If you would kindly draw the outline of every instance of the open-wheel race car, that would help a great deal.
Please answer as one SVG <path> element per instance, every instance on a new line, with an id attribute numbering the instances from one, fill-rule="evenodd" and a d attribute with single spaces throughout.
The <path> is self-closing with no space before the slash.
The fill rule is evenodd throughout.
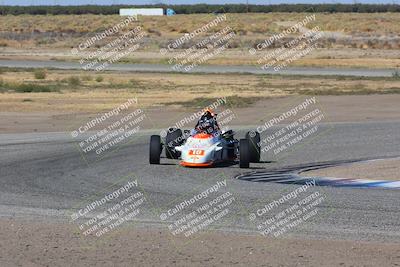
<path id="1" fill-rule="evenodd" d="M 246 137 L 240 141 L 234 138 L 234 132 L 231 130 L 217 133 L 196 132 L 174 128 L 170 128 L 167 132 L 164 143 L 159 135 L 152 135 L 150 139 L 150 156 L 149 158 L 150 164 L 160 164 L 161 153 L 164 149 L 166 157 L 170 159 L 180 159 L 180 165 L 188 167 L 209 167 L 224 163 L 234 163 L 238 161 L 240 168 L 248 168 L 250 162 L 260 162 L 260 134 L 254 131 L 247 132 Z"/>
<path id="2" fill-rule="evenodd" d="M 169 128 L 166 135 L 163 143 L 159 135 L 152 135 L 150 141 L 150 155 L 149 160 L 150 164 L 160 164 L 161 152 L 164 148 L 166 157 L 170 159 L 181 159 L 180 165 L 188 167 L 208 167 L 223 163 L 234 163 L 238 161 L 241 168 L 248 168 L 250 162 L 259 162 L 260 158 L 260 136 L 258 132 L 252 131 L 247 133 L 245 138 L 239 141 L 235 139 L 233 130 L 221 131 L 217 121 L 217 114 L 213 113 L 211 109 L 206 109 L 193 130 L 182 130 L 178 128 Z"/>

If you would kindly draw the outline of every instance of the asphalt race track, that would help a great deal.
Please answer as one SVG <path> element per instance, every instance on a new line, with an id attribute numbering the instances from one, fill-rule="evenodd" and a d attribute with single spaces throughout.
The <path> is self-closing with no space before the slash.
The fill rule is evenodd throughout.
<path id="1" fill-rule="evenodd" d="M 376 77 L 392 77 L 394 70 L 390 69 L 358 68 L 324 68 L 302 67 L 290 67 L 286 69 L 279 70 L 279 72 L 275 72 L 274 70 L 264 70 L 256 66 L 214 66 L 199 66 L 187 72 L 190 73 L 240 73 L 263 74 L 297 75 L 326 75 L 343 76 Z M 82 69 L 82 66 L 77 62 L 50 61 L 8 60 L 0 60 L 0 67 L 31 68 L 44 68 L 67 69 Z M 132 72 L 175 72 L 170 65 L 156 64 L 113 64 L 106 69 L 106 70 Z M 186 72 L 183 69 L 182 72 Z"/>
<path id="2" fill-rule="evenodd" d="M 248 219 L 249 214 L 259 207 L 299 187 L 299 185 L 281 184 L 270 182 L 260 183 L 238 180 L 233 177 L 246 171 L 236 165 L 204 169 L 191 169 L 178 166 L 175 161 L 161 158 L 162 165 L 148 165 L 148 147 L 149 135 L 160 131 L 143 130 L 127 144 L 121 145 L 118 149 L 95 161 L 85 161 L 69 133 L 0 134 L 0 216 L 28 217 L 43 217 L 49 220 L 69 220 L 69 214 L 87 198 L 100 192 L 119 181 L 121 177 L 134 177 L 146 194 L 147 202 L 136 220 L 140 223 L 153 224 L 157 226 L 166 225 L 160 219 L 160 213 L 171 207 L 171 202 L 195 194 L 220 181 L 226 179 L 227 185 L 225 190 L 229 190 L 235 196 L 236 202 L 231 208 L 229 216 L 213 226 L 224 231 L 256 232 L 255 226 Z M 358 240 L 400 242 L 400 194 L 400 190 L 321 187 L 316 186 L 309 189 L 325 197 L 316 216 L 285 234 L 287 236 Z M 282 156 L 274 157 L 270 154 L 262 155 L 265 163 L 253 164 L 248 171 L 282 168 L 298 164 L 311 164 L 315 162 L 356 160 L 363 158 L 375 158 L 400 156 L 400 122 L 370 122 L 368 123 L 343 123 L 321 124 L 321 132 L 325 131 L 324 135 L 298 147 Z M 244 135 L 244 130 L 238 130 L 239 137 Z"/>
<path id="3" fill-rule="evenodd" d="M 305 185 L 311 182 L 318 186 L 323 186 L 357 188 L 373 188 L 396 189 L 400 189 L 400 181 L 363 179 L 345 178 L 335 177 L 311 176 L 303 173 L 309 171 L 346 165 L 347 166 L 357 163 L 365 163 L 388 159 L 387 157 L 380 157 L 378 158 L 367 158 L 355 160 L 342 160 L 322 162 L 307 164 L 303 164 L 274 169 L 270 170 L 254 171 L 238 175 L 236 178 L 242 180 L 254 182 L 271 182 L 287 184 L 292 184 Z M 390 160 L 393 157 L 389 157 Z"/>

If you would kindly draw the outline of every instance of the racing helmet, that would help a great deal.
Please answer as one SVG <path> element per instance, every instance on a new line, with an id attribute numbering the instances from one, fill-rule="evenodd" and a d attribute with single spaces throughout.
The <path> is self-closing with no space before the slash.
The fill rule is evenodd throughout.
<path id="1" fill-rule="evenodd" d="M 204 112 L 202 116 L 202 117 L 207 119 L 211 119 L 215 117 L 215 115 L 212 110 L 213 109 L 207 108 L 203 110 L 205 111 Z"/>

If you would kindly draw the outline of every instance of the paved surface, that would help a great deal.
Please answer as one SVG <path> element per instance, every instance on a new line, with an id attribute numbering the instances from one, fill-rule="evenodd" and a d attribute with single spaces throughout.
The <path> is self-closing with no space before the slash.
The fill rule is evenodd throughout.
<path id="1" fill-rule="evenodd" d="M 122 177 L 129 177 L 137 180 L 148 198 L 138 218 L 139 223 L 162 225 L 160 214 L 174 205 L 170 204 L 189 197 L 202 191 L 219 181 L 226 179 L 227 185 L 222 191 L 230 191 L 235 197 L 236 201 L 231 207 L 229 216 L 215 224 L 217 228 L 229 231 L 255 232 L 255 225 L 248 220 L 249 214 L 266 204 L 296 189 L 300 186 L 272 183 L 258 183 L 237 180 L 232 177 L 244 172 L 235 165 L 222 168 L 198 169 L 179 168 L 172 160 L 162 159 L 162 165 L 148 165 L 148 141 L 151 131 L 143 131 L 128 144 L 121 145 L 117 151 L 109 152 L 102 159 L 83 158 L 71 136 L 65 133 L 0 134 L 0 216 L 11 216 L 27 218 L 38 216 L 53 220 L 68 220 L 67 215 L 88 202 L 87 198 L 94 195 L 100 197 L 109 191 L 104 189 L 116 183 Z M 400 242 L 399 206 L 400 202 L 400 190 L 334 188 L 328 187 L 312 187 L 309 192 L 317 191 L 326 199 L 321 204 L 317 215 L 288 232 L 284 236 Z M 322 134 L 307 144 L 298 145 L 294 151 L 275 157 L 269 154 L 263 155 L 263 161 L 273 161 L 252 165 L 254 171 L 263 168 L 269 169 L 316 162 L 390 156 L 399 156 L 400 146 L 399 138 L 400 122 L 370 122 L 368 123 L 335 123 L 321 126 L 320 130 Z M 243 131 L 238 132 L 239 137 L 244 135 Z"/>
<path id="2" fill-rule="evenodd" d="M 292 67 L 276 72 L 272 70 L 263 70 L 259 67 L 255 66 L 199 66 L 189 71 L 189 73 L 241 73 L 264 74 L 302 75 L 324 75 L 355 76 L 378 77 L 391 77 L 394 70 L 388 69 L 373 69 L 351 68 L 323 68 L 301 67 Z M 10 60 L 0 60 L 0 67 L 34 68 L 46 68 L 69 69 L 81 69 L 82 67 L 79 63 L 75 62 L 49 61 Z M 119 71 L 152 72 L 173 72 L 172 66 L 160 64 L 113 64 L 106 69 L 108 70 Z"/>

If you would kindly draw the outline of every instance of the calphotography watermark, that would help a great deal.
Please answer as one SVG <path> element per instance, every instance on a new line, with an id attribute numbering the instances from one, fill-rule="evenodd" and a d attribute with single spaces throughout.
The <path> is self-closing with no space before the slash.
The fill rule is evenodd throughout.
<path id="1" fill-rule="evenodd" d="M 248 52 L 252 55 L 259 53 L 257 63 L 262 70 L 272 70 L 276 72 L 286 68 L 293 62 L 306 56 L 316 49 L 318 45 L 317 41 L 324 36 L 318 25 L 310 29 L 306 28 L 308 24 L 316 20 L 316 14 L 312 15 L 308 16 L 301 21 L 296 23 L 279 34 L 274 35 L 255 45 L 255 48 L 251 48 Z M 284 40 L 288 39 L 290 40 L 286 41 L 278 48 L 270 49 L 276 42 Z M 294 34 L 299 32 L 299 36 L 289 38 L 289 36 Z"/>
<path id="2" fill-rule="evenodd" d="M 302 224 L 318 214 L 318 206 L 326 199 L 320 192 L 316 191 L 309 193 L 309 189 L 315 186 L 315 180 L 310 180 L 303 185 L 290 192 L 291 193 L 284 194 L 278 199 L 272 201 L 254 210 L 248 215 L 248 220 L 256 225 L 257 229 L 262 236 L 269 236 L 278 237 Z"/>
<path id="3" fill-rule="evenodd" d="M 221 112 L 217 114 L 217 119 L 221 132 L 224 132 L 230 129 L 229 124 L 230 123 L 237 118 L 237 115 L 231 110 L 233 109 L 226 109 Z"/>
<path id="4" fill-rule="evenodd" d="M 265 50 L 275 43 L 275 42 L 280 40 L 286 37 L 291 34 L 295 34 L 295 33 L 299 32 L 299 29 L 304 27 L 308 24 L 316 19 L 316 14 L 312 14 L 314 15 L 306 16 L 306 18 L 301 21 L 296 23 L 292 26 L 286 29 L 280 33 L 279 34 L 275 34 L 261 42 L 257 44 L 256 44 L 255 48 L 250 49 L 249 52 L 251 54 L 255 54 L 259 51 Z"/>
<path id="5" fill-rule="evenodd" d="M 106 38 L 114 35 L 120 32 L 120 30 L 128 26 L 131 22 L 136 21 L 137 21 L 137 16 L 129 16 L 124 20 L 100 33 L 95 34 L 93 37 L 87 39 L 83 42 L 78 45 L 78 48 L 73 48 L 71 52 L 74 53 L 78 53 L 86 50 L 98 42 Z"/>
<path id="6" fill-rule="evenodd" d="M 77 48 L 72 48 L 71 53 L 75 56 L 80 57 L 79 62 L 82 69 L 100 71 L 104 70 L 112 64 L 117 62 L 123 58 L 128 56 L 139 49 L 141 45 L 141 40 L 147 35 L 141 26 L 137 26 L 125 32 L 123 28 L 127 28 L 130 23 L 137 21 L 137 16 L 129 16 L 123 21 L 104 31 L 99 33 L 79 44 Z"/>
<path id="7" fill-rule="evenodd" d="M 160 220 L 168 222 L 168 228 L 173 236 L 182 235 L 186 237 L 189 237 L 198 232 L 206 229 L 211 225 L 221 220 L 231 213 L 231 205 L 235 202 L 235 198 L 231 192 L 220 192 L 225 191 L 227 183 L 225 179 L 217 182 L 208 188 L 198 193 L 192 195 L 183 200 L 174 202 L 171 207 L 167 209 L 160 214 Z"/>
<path id="8" fill-rule="evenodd" d="M 216 30 L 217 26 L 227 21 L 227 14 L 221 14 L 209 22 L 189 33 L 186 33 L 179 38 L 168 43 L 165 48 L 160 49 L 160 54 L 169 56 L 168 63 L 174 71 L 189 71 L 198 66 L 203 64 L 212 58 L 220 54 L 228 48 L 230 42 L 235 38 L 236 34 L 230 26 L 226 26 L 219 30 Z"/>
<path id="9" fill-rule="evenodd" d="M 138 187 L 138 180 L 131 180 L 126 183 L 115 190 L 104 194 L 103 196 L 91 200 L 81 206 L 78 210 L 73 212 L 70 216 L 71 220 L 77 225 L 82 235 L 87 236 L 91 235 L 93 236 L 100 237 L 116 229 L 125 223 L 131 221 L 140 214 L 142 207 L 146 200 L 144 194 Z"/>
<path id="10" fill-rule="evenodd" d="M 140 131 L 143 124 L 147 117 L 143 109 L 134 107 L 138 102 L 138 98 L 132 98 L 111 110 L 100 115 L 78 127 L 71 132 L 71 137 L 78 142 L 78 146 L 83 155 L 87 158 L 91 157 L 98 158 L 103 155 L 107 151 L 112 150 L 133 137 Z"/>
<path id="11" fill-rule="evenodd" d="M 324 120 L 325 116 L 319 107 L 316 105 L 317 101 L 316 97 L 312 97 L 306 99 L 301 103 L 273 118 L 268 120 L 262 125 L 257 126 L 256 130 L 261 136 L 259 145 L 262 153 L 272 152 L 275 156 L 299 144 L 303 141 L 313 136 L 315 136 L 319 129 L 319 124 Z"/>

